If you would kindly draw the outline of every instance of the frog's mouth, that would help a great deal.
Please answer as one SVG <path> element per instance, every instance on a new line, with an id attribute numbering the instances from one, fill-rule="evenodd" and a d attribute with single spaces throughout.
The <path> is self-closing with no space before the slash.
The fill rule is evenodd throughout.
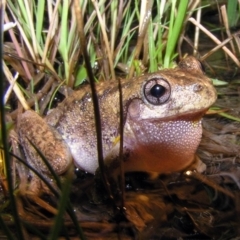
<path id="1" fill-rule="evenodd" d="M 182 113 L 176 116 L 172 116 L 164 118 L 161 118 L 161 121 L 176 121 L 180 120 L 189 121 L 200 121 L 205 114 L 209 108 L 204 108 L 206 109 L 199 110 L 194 112 L 194 111 Z M 156 119 L 155 119 L 153 120 L 158 120 Z"/>

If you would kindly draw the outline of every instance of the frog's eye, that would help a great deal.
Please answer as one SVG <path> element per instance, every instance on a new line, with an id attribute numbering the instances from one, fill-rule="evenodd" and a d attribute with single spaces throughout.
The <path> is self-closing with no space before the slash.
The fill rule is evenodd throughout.
<path id="1" fill-rule="evenodd" d="M 169 98 L 171 93 L 171 89 L 169 83 L 165 80 L 161 78 L 153 78 L 149 80 L 148 80 L 143 87 L 143 92 L 145 97 L 148 102 L 154 105 L 159 105 L 165 103 Z"/>

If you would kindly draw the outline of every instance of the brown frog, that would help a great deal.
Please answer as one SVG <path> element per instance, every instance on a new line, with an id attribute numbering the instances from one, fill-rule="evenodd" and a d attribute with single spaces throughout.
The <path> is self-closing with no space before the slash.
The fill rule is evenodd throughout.
<path id="1" fill-rule="evenodd" d="M 187 57 L 174 69 L 168 69 L 140 76 L 131 80 L 121 80 L 124 118 L 124 134 L 123 138 L 124 156 L 124 171 L 143 171 L 165 173 L 180 171 L 190 166 L 195 158 L 195 153 L 201 139 L 202 133 L 201 118 L 207 110 L 216 100 L 216 92 L 210 79 L 203 74 L 200 63 L 194 57 Z M 49 172 L 36 152 L 27 139 L 29 139 L 37 146 L 50 162 L 55 171 L 59 174 L 64 173 L 73 160 L 76 166 L 90 173 L 94 173 L 98 167 L 95 124 L 93 113 L 93 107 L 90 88 L 88 86 L 76 91 L 43 119 L 36 113 L 29 110 L 22 114 L 18 121 L 18 134 L 28 162 L 46 176 Z M 102 135 L 104 159 L 109 163 L 113 162 L 119 154 L 119 99 L 118 82 L 114 81 L 96 84 L 100 108 L 102 124 Z M 31 190 L 35 191 L 33 186 Z"/>

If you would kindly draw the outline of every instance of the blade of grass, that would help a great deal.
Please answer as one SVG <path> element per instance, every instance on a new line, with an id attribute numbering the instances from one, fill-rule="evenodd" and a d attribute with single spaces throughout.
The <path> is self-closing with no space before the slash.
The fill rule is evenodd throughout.
<path id="1" fill-rule="evenodd" d="M 232 36 L 229 26 L 228 15 L 226 10 L 226 6 L 224 4 L 222 7 L 221 5 L 221 9 L 220 7 L 223 22 L 225 29 L 225 31 L 228 37 L 231 38 Z M 230 41 L 230 44 L 233 54 L 236 55 L 236 52 L 235 47 L 232 41 Z"/>
<path id="2" fill-rule="evenodd" d="M 96 11 L 98 18 L 101 30 L 103 36 L 104 42 L 106 49 L 108 60 L 109 65 L 111 74 L 111 79 L 114 80 L 116 79 L 113 62 L 113 53 L 111 51 L 109 44 L 108 35 L 107 37 L 105 22 L 103 20 L 101 12 L 99 10 L 99 6 L 97 2 L 98 1 L 92 0 L 92 3 Z M 107 79 L 109 79 L 109 76 L 107 76 Z"/>
<path id="3" fill-rule="evenodd" d="M 238 0 L 230 0 L 232 1 L 227 1 L 227 12 L 228 20 L 230 28 L 233 27 L 235 27 L 239 18 L 239 13 L 237 11 L 237 7 L 239 3 Z"/>
<path id="4" fill-rule="evenodd" d="M 170 20 L 169 31 L 167 44 L 166 49 L 166 53 L 164 59 L 164 67 L 166 68 L 170 67 L 170 61 L 172 61 L 173 60 L 174 52 L 179 36 L 181 30 L 183 25 L 184 17 L 185 17 L 188 4 L 188 1 L 179 1 L 179 4 L 176 19 L 174 16 L 176 1 L 177 0 L 173 0 L 172 3 L 171 15 Z"/>
<path id="5" fill-rule="evenodd" d="M 75 0 L 74 3 L 77 18 L 78 28 L 80 39 L 83 55 L 85 60 L 86 68 L 90 82 L 90 85 L 92 94 L 92 98 L 94 110 L 95 123 L 97 139 L 97 143 L 98 159 L 99 167 L 102 177 L 105 188 L 108 194 L 109 198 L 113 200 L 113 196 L 110 189 L 110 184 L 108 180 L 108 179 L 104 173 L 105 169 L 104 164 L 102 138 L 101 119 L 99 107 L 98 97 L 96 93 L 94 78 L 90 61 L 87 51 L 86 46 L 86 42 L 83 25 L 83 18 L 82 14 L 81 9 L 77 0 Z"/>
<path id="6" fill-rule="evenodd" d="M 219 114 L 219 115 L 234 121 L 236 121 L 240 122 L 240 118 L 238 117 L 236 117 L 232 115 L 225 112 L 221 112 L 217 114 Z M 217 107 L 211 107 L 211 110 L 221 110 L 221 108 Z"/>
<path id="7" fill-rule="evenodd" d="M 69 76 L 69 71 L 68 46 L 68 17 L 69 5 L 69 1 L 67 0 L 63 0 L 63 3 L 61 15 L 61 26 L 59 48 L 59 52 L 61 53 L 64 63 L 64 67 L 66 79 L 67 84 L 68 84 Z"/>
<path id="8" fill-rule="evenodd" d="M 37 1 L 37 3 L 36 22 L 35 26 L 36 32 L 36 39 L 38 43 L 42 43 L 41 39 L 42 37 L 41 38 L 43 28 L 43 24 L 44 12 L 45 0 L 40 0 L 42 1 Z"/>
<path id="9" fill-rule="evenodd" d="M 162 26 L 163 24 L 163 18 L 164 6 L 166 5 L 166 1 L 164 0 L 159 2 L 157 2 L 157 9 L 158 13 L 157 16 L 158 16 L 154 22 L 156 22 L 157 26 L 157 39 L 155 49 L 155 57 L 153 58 L 156 58 L 157 64 L 163 65 L 163 30 Z"/>
<path id="10" fill-rule="evenodd" d="M 20 44 L 19 44 L 16 36 L 13 30 L 14 29 L 9 29 L 9 33 L 12 41 L 14 45 L 19 57 L 24 58 L 24 56 L 21 49 Z M 26 63 L 27 62 L 22 61 L 22 65 L 28 78 L 28 79 L 32 79 L 32 77 L 29 69 Z M 5 22 L 9 22 L 9 19 L 7 15 L 5 15 Z M 16 25 L 18 26 L 17 22 Z"/>
<path id="11" fill-rule="evenodd" d="M 41 47 L 40 48 L 40 43 L 39 43 L 35 40 L 32 40 L 31 38 L 31 41 L 28 40 L 30 37 L 29 31 L 28 24 L 23 22 L 23 19 L 21 19 L 21 15 L 19 15 L 14 5 L 10 2 L 9 3 L 9 9 L 11 13 L 17 24 L 18 29 L 23 40 L 33 60 L 36 62 L 39 55 L 43 56 L 43 51 Z M 16 49 L 19 55 L 19 56 L 23 57 L 23 55 L 21 53 L 21 48 L 17 40 L 14 41 L 14 35 L 12 32 L 12 38 L 14 42 Z M 47 58 L 45 61 L 45 63 L 54 75 L 55 76 L 57 75 L 52 65 Z M 37 49 L 33 48 L 33 44 L 35 44 L 34 47 L 36 46 L 36 48 Z M 29 77 L 29 80 L 33 79 L 31 78 L 33 77 Z M 33 33 L 31 34 L 34 34 L 34 39 L 35 39 L 35 34 Z M 13 30 L 10 30 L 10 35 L 12 31 Z M 23 61 L 23 65 L 25 64 Z M 24 68 L 27 69 L 27 68 L 28 67 Z"/>
<path id="12" fill-rule="evenodd" d="M 47 58 L 47 56 L 49 49 L 50 43 L 53 38 L 54 34 L 56 31 L 56 25 L 58 10 L 59 5 L 61 0 L 57 0 L 55 4 L 55 7 L 50 20 L 50 24 L 47 35 L 44 46 L 44 48 L 42 56 L 42 63 L 45 63 Z M 50 68 L 53 69 L 53 68 L 54 67 Z"/>
<path id="13" fill-rule="evenodd" d="M 69 196 L 71 188 L 71 177 L 67 176 L 62 187 L 62 190 L 60 194 L 60 197 L 58 205 L 58 212 L 56 216 L 55 217 L 54 224 L 50 232 L 50 235 L 48 239 L 53 240 L 57 239 L 62 226 L 63 225 L 64 217 L 65 210 L 68 204 Z"/>
<path id="14" fill-rule="evenodd" d="M 194 47 L 193 54 L 195 57 L 198 52 L 199 43 L 199 39 L 200 31 L 198 27 L 196 25 L 195 29 L 194 40 Z M 201 20 L 202 12 L 202 8 L 200 8 L 197 10 L 196 17 L 197 22 L 199 22 L 200 24 Z"/>
<path id="15" fill-rule="evenodd" d="M 120 138 L 119 157 L 120 175 L 120 180 L 121 198 L 120 208 L 123 214 L 124 211 L 125 203 L 125 176 L 123 162 L 123 152 L 124 134 L 124 116 L 123 103 L 122 88 L 120 78 L 118 78 L 118 83 L 119 99 L 120 119 L 119 123 L 119 127 L 120 131 L 119 132 Z"/>
<path id="16" fill-rule="evenodd" d="M 172 0 L 171 3 L 170 21 L 169 23 L 168 38 L 166 48 L 166 52 L 164 60 L 164 65 L 165 69 L 166 67 L 168 68 L 170 64 L 171 52 L 173 51 L 170 51 L 170 47 L 168 46 L 172 45 L 171 46 L 175 44 L 173 42 L 174 40 L 172 36 L 173 29 L 175 16 L 176 0 Z"/>
<path id="17" fill-rule="evenodd" d="M 10 163 L 10 156 L 8 150 L 9 149 L 7 137 L 7 130 L 5 124 L 5 118 L 4 97 L 4 93 L 3 91 L 4 87 L 3 78 L 4 80 L 3 71 L 3 67 L 2 63 L 3 55 L 3 34 L 2 36 L 3 30 L 3 20 L 4 8 L 3 3 L 0 3 L 0 56 L 0 60 L 1 58 L 0 67 L 0 105 L 1 119 L 2 137 L 2 141 L 4 152 L 5 158 L 5 162 L 8 186 L 9 190 L 9 198 L 10 200 L 12 213 L 14 217 L 15 222 L 16 234 L 20 240 L 24 239 L 23 236 L 22 228 L 20 220 L 18 213 L 14 194 L 14 190 L 12 178 L 12 169 Z"/>
<path id="18" fill-rule="evenodd" d="M 215 43 L 220 44 L 222 43 L 219 39 L 214 36 L 211 32 L 206 29 L 203 25 L 199 24 L 198 23 L 195 19 L 191 17 L 188 21 L 192 22 L 194 25 L 198 26 L 200 30 L 201 30 L 215 42 Z M 236 56 L 225 46 L 222 47 L 222 48 L 228 55 L 236 64 L 239 68 L 240 67 L 240 63 Z"/>
<path id="19" fill-rule="evenodd" d="M 32 14 L 30 10 L 30 5 L 28 1 L 26 0 L 24 0 L 24 8 L 26 11 L 26 17 L 27 15 L 26 22 L 27 22 L 30 29 L 30 33 L 31 33 L 30 39 L 32 43 L 32 45 L 35 57 L 35 61 L 38 61 L 38 49 L 37 47 L 38 43 L 36 38 L 35 31 L 33 23 Z"/>
<path id="20" fill-rule="evenodd" d="M 144 4 L 146 4 L 145 9 L 146 10 L 144 16 L 142 16 L 142 25 L 141 27 L 139 22 L 139 33 L 136 46 L 134 50 L 132 55 L 130 69 L 129 73 L 128 78 L 132 78 L 134 73 L 135 65 L 137 59 L 138 61 L 140 53 L 142 49 L 143 42 L 146 35 L 149 23 L 151 16 L 153 1 L 148 1 Z M 137 6 L 134 7 L 137 8 Z"/>
<path id="21" fill-rule="evenodd" d="M 134 31 L 136 30 L 131 30 L 134 32 L 130 32 L 123 38 L 122 38 L 121 42 L 118 46 L 118 48 L 116 54 L 115 60 L 114 67 L 121 62 L 126 63 L 126 65 L 128 65 L 127 63 L 131 62 L 129 55 L 130 42 L 131 40 L 134 36 L 135 32 Z"/>
<path id="22" fill-rule="evenodd" d="M 112 54 L 114 51 L 115 42 L 116 38 L 117 32 L 118 31 L 117 28 L 117 16 L 118 10 L 117 12 L 118 8 L 117 10 L 118 1 L 117 0 L 113 0 L 110 6 L 111 8 L 111 41 L 110 39 L 111 43 L 111 47 L 110 47 Z"/>
<path id="23" fill-rule="evenodd" d="M 43 56 L 42 62 L 43 62 L 52 73 L 55 77 L 57 79 L 59 79 L 52 65 L 46 57 L 46 51 L 48 50 L 48 46 L 49 42 L 46 41 L 46 43 L 44 47 L 44 52 L 41 46 L 40 42 L 36 42 L 37 52 L 35 55 L 31 42 L 33 41 L 29 41 L 28 38 L 30 38 L 29 33 L 28 25 L 23 20 L 21 16 L 18 12 L 15 6 L 9 0 L 8 5 L 8 6 L 13 18 L 15 19 L 20 35 L 23 39 L 23 41 L 26 45 L 26 47 L 32 58 L 35 62 L 36 65 L 36 54 L 39 55 Z M 20 44 L 15 36 L 15 34 L 12 29 L 10 31 L 9 29 L 10 35 L 11 37 L 19 56 L 24 59 L 22 52 L 21 54 L 21 48 Z M 26 64 L 23 60 L 22 63 L 28 77 L 28 80 L 31 80 L 32 78 L 31 74 Z M 52 29 L 49 29 L 48 33 L 52 33 L 51 32 Z M 4 21 L 8 21 L 8 18 L 6 14 L 6 20 Z M 49 25 L 52 26 L 53 24 Z M 39 67 L 42 68 L 42 66 Z"/>
<path id="24" fill-rule="evenodd" d="M 25 24 L 27 30 L 28 38 L 30 35 L 30 30 L 28 24 L 27 26 L 28 19 L 26 10 L 25 5 L 22 0 L 19 0 L 16 8 L 15 7 L 14 5 L 10 8 L 15 11 L 15 15 L 18 16 L 18 20 L 21 21 L 21 25 L 24 26 Z M 8 3 L 9 4 L 13 4 L 10 0 Z M 18 10 L 17 8 L 18 6 L 19 8 Z"/>
<path id="25" fill-rule="evenodd" d="M 152 20 L 150 20 L 148 32 L 149 34 L 148 33 L 149 41 L 149 63 L 150 61 L 149 68 L 149 72 L 153 72 L 157 70 L 157 60 L 156 62 L 157 58 L 151 56 L 155 56 L 156 52 L 155 44 L 154 42 L 153 29 L 153 25 Z"/>
<path id="26" fill-rule="evenodd" d="M 18 86 L 19 85 L 15 84 L 13 85 L 13 89 L 15 93 L 25 110 L 29 109 L 29 107 L 26 101 L 22 92 Z M 10 84 L 14 83 L 14 78 L 13 77 L 10 71 L 4 61 L 2 61 L 3 70 L 5 75 L 5 76 L 9 82 L 9 84 Z"/>
<path id="27" fill-rule="evenodd" d="M 129 54 L 130 42 L 133 37 L 134 33 L 135 35 L 136 28 L 131 30 L 130 31 L 131 24 L 133 21 L 134 17 L 136 17 L 136 11 L 135 7 L 133 11 L 125 11 L 124 16 L 125 16 L 123 26 L 123 30 L 121 36 L 121 40 L 116 49 L 114 55 L 115 63 L 114 61 L 114 65 L 115 67 L 118 63 L 120 61 L 124 63 L 132 62 L 130 61 L 129 60 Z M 129 10 L 129 5 L 127 7 Z"/>

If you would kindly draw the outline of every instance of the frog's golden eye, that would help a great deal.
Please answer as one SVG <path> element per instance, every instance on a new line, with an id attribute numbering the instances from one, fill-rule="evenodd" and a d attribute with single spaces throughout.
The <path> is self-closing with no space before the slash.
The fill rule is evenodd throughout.
<path id="1" fill-rule="evenodd" d="M 165 79 L 161 78 L 156 78 L 156 77 L 147 81 L 143 87 L 143 92 L 145 97 L 148 102 L 154 105 L 159 105 L 165 103 L 169 98 L 171 93 L 171 89 L 169 84 Z"/>

